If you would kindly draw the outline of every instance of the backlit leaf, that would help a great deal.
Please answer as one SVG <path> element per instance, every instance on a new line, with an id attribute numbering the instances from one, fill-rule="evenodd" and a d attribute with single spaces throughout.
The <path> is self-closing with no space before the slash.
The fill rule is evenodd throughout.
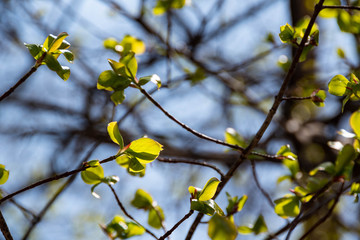
<path id="1" fill-rule="evenodd" d="M 287 195 L 282 198 L 278 199 L 274 201 L 276 205 L 275 206 L 275 213 L 284 218 L 291 217 L 296 217 L 299 213 L 300 211 L 299 206 L 300 202 L 298 197 L 296 196 L 291 195 Z"/>
<path id="2" fill-rule="evenodd" d="M 112 122 L 110 122 L 107 127 L 107 130 L 110 137 L 113 142 L 120 146 L 120 148 L 121 150 L 124 146 L 123 138 L 122 137 L 119 130 L 118 125 L 116 121 Z"/>
<path id="3" fill-rule="evenodd" d="M 330 94 L 337 96 L 342 96 L 346 93 L 347 89 L 346 88 L 349 81 L 347 78 L 342 75 L 335 75 L 330 81 L 328 85 L 328 90 Z"/>
<path id="4" fill-rule="evenodd" d="M 208 227 L 208 233 L 209 237 L 213 240 L 235 240 L 238 233 L 237 234 L 237 229 L 234 223 L 226 217 L 221 216 L 217 214 L 216 214 L 210 219 Z"/>
<path id="5" fill-rule="evenodd" d="M 126 153 L 135 157 L 142 163 L 148 163 L 156 159 L 159 155 L 162 150 L 162 145 L 155 141 L 149 138 L 141 138 L 134 141 L 132 141 L 129 147 L 126 151 Z"/>
<path id="6" fill-rule="evenodd" d="M 214 178 L 209 179 L 205 185 L 203 189 L 200 193 L 199 196 L 199 200 L 202 201 L 206 201 L 212 198 L 215 194 L 218 186 L 220 182 L 217 178 L 213 177 Z"/>
<path id="7" fill-rule="evenodd" d="M 360 110 L 359 110 L 355 112 L 351 115 L 349 122 L 350 122 L 350 125 L 356 135 L 360 138 Z"/>

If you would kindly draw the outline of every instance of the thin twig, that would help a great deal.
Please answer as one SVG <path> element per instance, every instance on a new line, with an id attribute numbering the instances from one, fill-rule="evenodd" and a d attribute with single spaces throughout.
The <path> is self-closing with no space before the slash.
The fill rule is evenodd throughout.
<path id="1" fill-rule="evenodd" d="M 8 227 L 4 217 L 3 216 L 1 210 L 0 211 L 0 225 L 1 233 L 2 231 L 4 238 L 5 236 L 5 240 L 13 240 L 13 238 Z"/>
<path id="2" fill-rule="evenodd" d="M 333 5 L 326 5 L 322 6 L 323 9 L 327 8 L 328 9 L 339 9 L 354 10 L 360 10 L 360 7 L 358 6 L 347 6 L 337 5 L 331 6 Z"/>
<path id="3" fill-rule="evenodd" d="M 156 236 L 156 235 L 146 228 L 136 220 L 128 213 L 123 205 L 120 200 L 114 189 L 111 185 L 108 185 L 112 192 L 115 198 L 118 205 L 125 215 L 137 224 L 145 229 L 146 232 L 156 239 L 159 239 Z"/>
<path id="4" fill-rule="evenodd" d="M 17 83 L 13 86 L 0 97 L 0 101 L 1 101 L 7 97 L 14 92 L 17 87 L 18 87 L 23 83 L 35 72 L 36 72 L 37 68 L 38 67 L 33 66 L 23 77 L 19 79 Z"/>
<path id="5" fill-rule="evenodd" d="M 255 161 L 253 160 L 249 161 L 251 162 L 252 173 L 256 184 L 259 189 L 264 196 L 267 200 L 271 207 L 274 208 L 275 206 L 270 196 L 264 189 L 261 185 L 259 181 L 257 176 L 256 169 Z"/>
<path id="6" fill-rule="evenodd" d="M 192 161 L 191 160 L 175 159 L 162 157 L 158 157 L 157 160 L 161 162 L 170 163 L 184 163 L 189 164 L 202 166 L 210 168 L 214 170 L 220 174 L 221 178 L 223 178 L 225 176 L 220 169 L 213 165 L 206 162 Z"/>
<path id="7" fill-rule="evenodd" d="M 33 184 L 27 186 L 19 190 L 4 197 L 0 199 L 0 204 L 1 204 L 6 201 L 21 193 L 29 190 L 44 184 L 52 181 L 57 180 L 73 175 L 82 171 L 88 168 L 89 168 L 89 166 L 83 165 L 83 166 L 77 169 L 71 171 L 65 172 L 61 174 L 50 177 L 39 181 Z M 99 163 L 102 164 L 113 160 L 116 159 L 116 156 L 112 156 L 100 161 Z"/>
<path id="8" fill-rule="evenodd" d="M 162 236 L 159 239 L 159 240 L 163 240 L 170 235 L 171 235 L 174 230 L 182 224 L 182 222 L 183 222 L 187 219 L 193 214 L 194 210 L 191 210 L 178 222 L 167 232 Z"/>
<path id="9" fill-rule="evenodd" d="M 285 96 L 287 97 L 282 97 L 282 100 L 306 100 L 311 99 L 311 96 L 307 97 L 301 97 L 289 96 Z"/>

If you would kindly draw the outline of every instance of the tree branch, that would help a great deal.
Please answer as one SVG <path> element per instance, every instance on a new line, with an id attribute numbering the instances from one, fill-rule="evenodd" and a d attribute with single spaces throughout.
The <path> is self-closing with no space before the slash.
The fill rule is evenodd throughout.
<path id="1" fill-rule="evenodd" d="M 168 231 L 162 236 L 158 239 L 160 240 L 163 240 L 170 235 L 171 235 L 174 230 L 178 227 L 187 219 L 193 214 L 194 210 L 191 210 L 178 222 Z"/>
<path id="2" fill-rule="evenodd" d="M 5 220 L 5 219 L 2 214 L 1 209 L 0 212 L 0 225 L 1 233 L 2 231 L 4 238 L 5 236 L 5 240 L 13 240 L 12 236 Z"/>

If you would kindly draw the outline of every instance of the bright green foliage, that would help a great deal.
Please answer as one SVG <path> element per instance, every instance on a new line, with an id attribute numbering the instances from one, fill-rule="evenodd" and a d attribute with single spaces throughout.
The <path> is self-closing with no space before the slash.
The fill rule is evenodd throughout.
<path id="1" fill-rule="evenodd" d="M 108 125 L 107 130 L 110 137 L 113 142 L 120 146 L 120 149 L 122 149 L 124 148 L 124 144 L 123 139 L 119 131 L 118 125 L 117 122 L 110 122 Z"/>
<path id="2" fill-rule="evenodd" d="M 90 167 L 81 172 L 81 177 L 83 181 L 87 184 L 96 184 L 101 182 L 104 177 L 104 172 L 102 166 L 100 165 L 98 160 L 93 160 L 87 163 L 87 165 L 90 166 Z"/>
<path id="3" fill-rule="evenodd" d="M 193 85 L 195 85 L 200 82 L 206 78 L 206 73 L 203 68 L 197 67 L 199 68 L 196 68 L 195 72 L 191 72 L 189 69 L 185 68 L 183 69 L 185 73 L 187 73 L 188 76 L 187 77 L 188 80 L 192 82 L 190 83 Z"/>
<path id="4" fill-rule="evenodd" d="M 329 89 L 328 88 L 329 93 L 334 95 L 337 96 L 345 96 L 342 106 L 342 112 L 344 108 L 344 107 L 348 100 L 354 100 L 352 101 L 360 100 L 360 82 L 358 78 L 352 73 L 350 75 L 350 81 L 345 77 L 342 75 L 337 75 L 333 77 L 330 81 L 328 85 Z"/>
<path id="5" fill-rule="evenodd" d="M 232 198 L 230 194 L 226 192 L 227 197 L 228 201 L 228 205 L 226 209 L 227 215 L 228 216 L 229 216 L 241 211 L 246 202 L 248 198 L 247 195 L 243 195 L 240 199 L 238 196 L 233 197 Z"/>
<path id="6" fill-rule="evenodd" d="M 161 15 L 171 9 L 180 9 L 184 6 L 186 1 L 184 0 L 157 0 L 156 6 L 153 9 L 153 13 L 156 15 Z"/>
<path id="7" fill-rule="evenodd" d="M 320 90 L 318 89 L 314 91 L 313 92 L 311 95 L 311 99 L 314 104 L 319 107 L 324 107 L 325 105 L 326 93 L 324 90 Z"/>
<path id="8" fill-rule="evenodd" d="M 56 72 L 61 79 L 65 80 L 69 79 L 70 74 L 70 70 L 67 66 L 62 66 L 57 59 L 62 53 L 68 61 L 72 63 L 74 59 L 74 54 L 70 51 L 66 49 L 70 47 L 70 45 L 65 39 L 68 35 L 65 31 L 56 36 L 50 34 L 44 41 L 43 45 L 33 44 L 24 44 L 28 49 L 30 53 L 37 61 L 34 67 L 38 67 L 43 64 L 46 64 L 49 69 Z"/>
<path id="9" fill-rule="evenodd" d="M 279 36 L 282 42 L 285 43 L 291 44 L 295 46 L 299 46 L 304 36 L 304 34 L 308 26 L 310 21 L 310 17 L 305 17 L 297 23 L 296 27 L 292 27 L 291 25 L 287 24 L 280 27 L 280 31 Z M 301 62 L 305 60 L 308 53 L 314 46 L 318 46 L 319 38 L 319 32 L 318 27 L 315 23 L 312 28 L 309 36 L 306 43 L 299 60 Z"/>
<path id="10" fill-rule="evenodd" d="M 288 194 L 283 197 L 274 201 L 276 205 L 275 206 L 275 213 L 284 218 L 291 217 L 296 217 L 299 213 L 300 211 L 299 206 L 300 202 L 300 198 L 299 197 Z"/>
<path id="11" fill-rule="evenodd" d="M 338 48 L 337 50 L 337 54 L 340 58 L 345 59 L 346 57 L 346 55 L 343 49 L 342 48 Z"/>
<path id="12" fill-rule="evenodd" d="M 245 148 L 247 144 L 246 143 L 244 138 L 238 133 L 237 133 L 235 129 L 231 128 L 227 128 L 225 132 L 225 142 L 230 144 L 237 145 L 241 147 Z"/>
<path id="13" fill-rule="evenodd" d="M 189 192 L 191 195 L 191 209 L 192 209 L 211 216 L 215 213 L 220 214 L 218 215 L 224 216 L 224 212 L 222 210 L 216 203 L 212 198 L 215 195 L 218 185 L 220 182 L 217 178 L 213 177 L 213 178 L 209 179 L 207 183 L 205 185 L 203 189 L 198 188 L 191 186 L 188 188 Z"/>
<path id="14" fill-rule="evenodd" d="M 319 14 L 320 17 L 326 18 L 330 18 L 337 17 L 339 10 L 337 9 L 323 9 Z M 337 6 L 341 5 L 341 1 L 339 0 L 325 0 L 324 3 L 324 5 Z"/>
<path id="15" fill-rule="evenodd" d="M 267 226 L 264 219 L 262 215 L 259 215 L 257 219 L 253 225 L 249 226 L 239 226 L 238 229 L 239 233 L 242 234 L 249 234 L 253 233 L 256 235 L 263 233 L 268 231 Z"/>
<path id="16" fill-rule="evenodd" d="M 276 155 L 278 156 L 282 156 L 283 158 L 283 165 L 287 167 L 290 171 L 291 174 L 286 176 L 284 176 L 278 179 L 278 183 L 279 182 L 286 179 L 294 179 L 296 178 L 296 174 L 300 171 L 299 164 L 297 160 L 297 155 L 296 155 L 293 153 L 292 153 L 289 145 L 285 145 L 280 148 Z"/>
<path id="17" fill-rule="evenodd" d="M 350 122 L 350 125 L 357 137 L 358 138 L 360 139 L 360 110 L 359 110 L 355 112 L 351 115 L 349 122 Z"/>
<path id="18" fill-rule="evenodd" d="M 355 159 L 357 156 L 357 154 L 355 150 L 352 145 L 348 144 L 343 147 L 343 148 L 339 153 L 336 160 L 335 165 L 335 176 L 338 176 L 349 175 L 348 171 L 351 170 L 352 164 Z"/>
<path id="19" fill-rule="evenodd" d="M 354 201 L 356 204 L 359 200 L 359 196 L 358 195 L 360 192 L 360 183 L 355 182 L 351 185 L 351 189 L 349 193 L 349 194 L 353 195 L 355 197 Z"/>
<path id="20" fill-rule="evenodd" d="M 0 164 L 0 185 L 5 184 L 8 179 L 9 175 L 9 171 L 5 169 L 5 165 Z"/>
<path id="21" fill-rule="evenodd" d="M 146 211 L 149 211 L 148 220 L 149 225 L 157 229 L 161 228 L 162 227 L 162 223 L 165 219 L 165 216 L 161 207 L 157 205 L 157 204 L 152 198 L 150 194 L 145 191 L 141 189 L 138 189 L 133 200 L 132 199 L 131 204 L 135 207 L 139 209 L 142 209 Z"/>
<path id="22" fill-rule="evenodd" d="M 125 221 L 125 220 L 122 216 L 116 215 L 111 222 L 104 227 L 102 227 L 104 231 L 108 236 L 111 239 L 126 239 L 135 236 L 143 235 L 145 233 L 145 229 L 141 226 L 136 223 L 132 222 Z"/>
<path id="23" fill-rule="evenodd" d="M 146 48 L 144 43 L 143 41 L 139 39 L 129 35 L 125 35 L 121 42 L 118 42 L 115 38 L 111 38 L 105 39 L 103 43 L 105 48 L 110 49 L 122 55 L 126 55 L 130 52 L 134 52 L 136 54 L 142 54 L 144 53 Z"/>
<path id="24" fill-rule="evenodd" d="M 236 226 L 233 221 L 229 220 L 228 218 L 224 216 L 220 216 L 219 214 L 214 214 L 214 215 L 210 220 L 208 226 L 208 233 L 209 237 L 213 240 L 225 240 L 223 239 L 230 240 L 235 240 L 238 233 L 237 230 Z"/>
<path id="25" fill-rule="evenodd" d="M 331 162 L 323 162 L 311 171 L 310 172 L 309 174 L 312 176 L 316 174 L 316 173 L 320 171 L 325 172 L 333 176 L 335 175 L 335 165 Z"/>
<path id="26" fill-rule="evenodd" d="M 352 12 L 351 14 L 347 11 L 340 11 L 338 12 L 337 21 L 338 25 L 341 31 L 355 34 L 359 34 L 360 32 L 360 14 L 356 11 Z"/>
<path id="27" fill-rule="evenodd" d="M 113 70 L 107 70 L 103 72 L 99 75 L 97 84 L 97 88 L 101 90 L 112 91 L 111 99 L 115 105 L 121 104 L 125 99 L 124 90 L 131 85 L 133 87 L 142 88 L 140 87 L 150 81 L 156 84 L 159 90 L 161 86 L 161 81 L 159 76 L 155 74 L 148 76 L 137 78 L 138 64 L 134 54 L 142 54 L 145 50 L 145 44 L 140 40 L 130 35 L 126 35 L 120 43 L 115 38 L 109 38 L 104 41 L 104 47 L 111 49 L 120 54 L 120 58 L 119 61 L 108 59 L 108 61 L 112 69 Z"/>
<path id="28" fill-rule="evenodd" d="M 140 139 L 133 141 L 127 146 L 125 151 L 116 160 L 119 165 L 125 168 L 130 172 L 136 173 L 137 172 L 141 172 L 145 170 L 145 165 L 155 160 L 159 155 L 162 150 L 162 145 L 155 141 L 149 138 L 140 138 Z"/>

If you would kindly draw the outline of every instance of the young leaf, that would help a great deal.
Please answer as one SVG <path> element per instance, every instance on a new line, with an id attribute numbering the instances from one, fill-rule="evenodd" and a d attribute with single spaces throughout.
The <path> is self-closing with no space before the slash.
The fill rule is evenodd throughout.
<path id="1" fill-rule="evenodd" d="M 259 215 L 257 219 L 254 224 L 253 228 L 252 229 L 255 235 L 257 235 L 261 233 L 266 232 L 268 231 L 264 218 L 262 215 Z"/>
<path id="2" fill-rule="evenodd" d="M 242 209 L 248 198 L 247 195 L 243 195 L 240 199 L 236 196 L 237 197 L 231 197 L 231 195 L 230 194 L 226 192 L 227 197 L 228 201 L 228 205 L 226 209 L 227 213 L 227 216 L 233 215 L 234 214 L 242 210 Z"/>
<path id="3" fill-rule="evenodd" d="M 215 194 L 218 186 L 220 182 L 217 178 L 213 177 L 214 178 L 209 179 L 205 185 L 202 191 L 200 192 L 199 197 L 199 201 L 206 201 L 211 199 Z"/>
<path id="4" fill-rule="evenodd" d="M 357 136 L 359 139 L 360 137 L 360 110 L 359 110 L 355 112 L 351 115 L 349 122 L 350 122 L 350 125 L 354 132 Z"/>
<path id="5" fill-rule="evenodd" d="M 132 141 L 129 147 L 126 151 L 129 155 L 133 156 L 140 161 L 140 162 L 145 164 L 150 162 L 156 159 L 159 155 L 162 150 L 162 145 L 155 141 L 149 138 L 141 138 L 134 141 Z"/>
<path id="6" fill-rule="evenodd" d="M 296 196 L 290 195 L 286 195 L 282 198 L 278 199 L 274 201 L 276 205 L 275 206 L 275 213 L 284 218 L 291 217 L 296 217 L 299 213 L 300 212 L 299 205 L 300 202 L 298 197 Z"/>
<path id="7" fill-rule="evenodd" d="M 352 145 L 348 144 L 346 144 L 339 153 L 336 160 L 335 165 L 335 175 L 337 176 L 341 176 L 348 165 L 356 158 L 357 154 Z"/>
<path id="8" fill-rule="evenodd" d="M 101 182 L 101 181 L 104 177 L 104 173 L 103 169 L 101 165 L 96 165 L 98 166 L 90 167 L 81 172 L 81 177 L 84 182 L 88 184 L 97 184 Z"/>
<path id="9" fill-rule="evenodd" d="M 141 189 L 138 189 L 135 194 L 135 196 L 133 200 L 132 199 L 131 204 L 135 207 L 139 209 L 143 209 L 146 210 L 151 208 L 153 203 L 153 200 L 150 194 L 145 191 Z"/>
<path id="10" fill-rule="evenodd" d="M 156 15 L 161 15 L 168 11 L 171 8 L 178 9 L 182 8 L 185 4 L 186 1 L 184 0 L 157 0 L 157 4 L 156 5 L 153 9 L 153 13 Z"/>
<path id="11" fill-rule="evenodd" d="M 123 48 L 122 53 L 123 55 L 127 55 L 129 52 L 133 52 L 136 54 L 141 54 L 145 52 L 145 47 L 146 49 L 144 42 L 142 41 L 141 40 L 129 35 L 126 35 L 122 40 L 120 44 Z"/>
<path id="12" fill-rule="evenodd" d="M 138 84 L 142 86 L 143 85 L 144 85 L 150 81 L 157 85 L 158 89 L 161 87 L 161 82 L 160 77 L 156 74 L 154 74 L 150 76 L 147 76 L 139 78 Z"/>
<path id="13" fill-rule="evenodd" d="M 225 217 L 216 214 L 210 219 L 208 227 L 208 233 L 209 237 L 213 240 L 235 240 L 237 236 L 237 229 L 235 225 L 232 221 Z"/>
<path id="14" fill-rule="evenodd" d="M 335 75 L 330 81 L 328 85 L 328 90 L 330 94 L 337 96 L 342 96 L 346 93 L 347 89 L 347 85 L 349 82 L 349 80 L 345 77 L 342 75 Z"/>
<path id="15" fill-rule="evenodd" d="M 120 63 L 123 63 L 125 66 L 125 72 L 126 74 L 129 78 L 134 80 L 136 76 L 137 72 L 138 65 L 136 60 L 135 55 L 133 52 L 130 52 L 130 53 L 120 59 Z"/>
<path id="16" fill-rule="evenodd" d="M 162 227 L 162 223 L 165 219 L 165 216 L 161 207 L 159 206 L 155 206 L 149 210 L 148 223 L 148 224 L 154 228 L 159 229 Z"/>
<path id="17" fill-rule="evenodd" d="M 235 129 L 231 128 L 227 128 L 225 132 L 225 142 L 226 142 L 230 144 L 237 145 L 244 148 L 245 146 L 246 148 L 246 143 L 244 138 L 238 133 L 237 133 Z"/>
<path id="18" fill-rule="evenodd" d="M 215 212 L 214 201 L 211 199 L 207 201 L 200 201 L 197 199 L 192 199 L 191 202 L 191 207 L 190 205 L 191 210 L 199 211 L 200 212 L 207 215 L 212 216 Z"/>
<path id="19" fill-rule="evenodd" d="M 311 99 L 314 104 L 319 107 L 323 107 L 326 105 L 324 104 L 326 97 L 326 92 L 324 90 L 320 90 L 318 89 L 314 91 L 313 92 L 311 95 Z"/>
<path id="20" fill-rule="evenodd" d="M 28 49 L 31 55 L 37 60 L 39 59 L 44 52 L 42 50 L 42 46 L 38 44 L 26 44 L 25 42 L 25 45 Z"/>
<path id="21" fill-rule="evenodd" d="M 125 99 L 125 97 L 124 90 L 121 90 L 113 92 L 111 96 L 110 97 L 110 98 L 115 105 L 121 104 Z"/>
<path id="22" fill-rule="evenodd" d="M 112 122 L 110 122 L 107 127 L 107 130 L 110 137 L 113 142 L 120 146 L 120 149 L 124 148 L 124 144 L 123 139 L 119 131 L 118 125 L 116 121 Z"/>
<path id="23" fill-rule="evenodd" d="M 0 164 L 0 185 L 1 185 L 7 182 L 9 175 L 9 171 L 5 169 L 5 165 Z"/>
<path id="24" fill-rule="evenodd" d="M 287 24 L 280 27 L 280 31 L 279 36 L 282 42 L 287 43 L 291 43 L 291 42 L 294 38 L 295 31 L 293 27 L 287 23 Z"/>
<path id="25" fill-rule="evenodd" d="M 64 40 L 68 35 L 69 37 L 68 33 L 64 32 L 63 32 L 59 34 L 52 42 L 49 46 L 48 53 L 50 53 L 54 52 L 59 49 Z"/>

